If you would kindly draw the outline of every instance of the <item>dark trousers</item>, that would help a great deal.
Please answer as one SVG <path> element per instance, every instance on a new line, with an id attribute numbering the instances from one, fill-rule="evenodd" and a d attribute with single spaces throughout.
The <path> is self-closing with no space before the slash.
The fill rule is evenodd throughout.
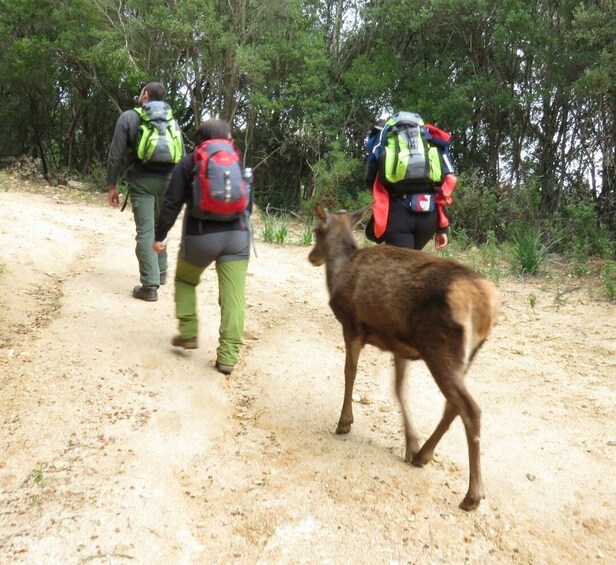
<path id="1" fill-rule="evenodd" d="M 412 212 L 402 204 L 398 198 L 390 198 L 388 219 L 386 229 L 383 238 L 383 242 L 399 247 L 420 250 L 433 238 L 436 232 L 438 224 L 438 214 L 436 209 L 431 212 L 422 213 Z"/>

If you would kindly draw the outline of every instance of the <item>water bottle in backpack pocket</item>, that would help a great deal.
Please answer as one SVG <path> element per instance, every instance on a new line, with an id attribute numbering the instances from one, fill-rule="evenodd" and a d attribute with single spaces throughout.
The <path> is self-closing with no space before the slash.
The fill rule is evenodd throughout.
<path id="1" fill-rule="evenodd" d="M 248 204 L 248 187 L 242 171 L 239 154 L 231 141 L 226 139 L 212 139 L 204 142 L 197 146 L 194 151 L 193 202 L 190 214 L 194 217 L 201 219 L 219 221 L 232 221 L 242 216 L 246 211 Z"/>

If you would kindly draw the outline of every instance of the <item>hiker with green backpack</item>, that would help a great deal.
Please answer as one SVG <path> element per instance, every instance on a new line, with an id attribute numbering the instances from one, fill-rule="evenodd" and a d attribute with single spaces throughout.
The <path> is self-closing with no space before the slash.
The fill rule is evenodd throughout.
<path id="1" fill-rule="evenodd" d="M 132 297 L 150 302 L 158 300 L 158 287 L 167 281 L 167 252 L 156 254 L 152 248 L 157 221 L 173 168 L 185 153 L 181 132 L 169 106 L 164 100 L 166 91 L 163 85 L 157 82 L 150 82 L 144 86 L 138 98 L 140 106 L 123 112 L 117 121 L 113 138 L 109 151 L 107 171 L 108 201 L 111 206 L 118 207 L 120 202 L 117 184 L 120 177 L 126 180 L 136 228 L 136 255 L 139 263 L 140 285 L 134 287 Z"/>
<path id="2" fill-rule="evenodd" d="M 452 136 L 438 127 L 425 123 L 417 113 L 401 111 L 374 126 L 366 142 L 368 157 L 366 184 L 373 190 L 373 214 L 366 227 L 366 237 L 375 243 L 385 243 L 406 248 L 420 250 L 434 237 L 435 248 L 440 251 L 447 245 L 449 220 L 443 208 L 453 202 L 451 196 L 457 180 L 453 172 L 448 150 Z"/>

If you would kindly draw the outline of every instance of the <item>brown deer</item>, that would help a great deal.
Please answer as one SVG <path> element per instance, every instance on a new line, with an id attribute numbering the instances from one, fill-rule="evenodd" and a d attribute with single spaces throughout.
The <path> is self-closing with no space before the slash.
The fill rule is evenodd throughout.
<path id="1" fill-rule="evenodd" d="M 363 208 L 351 214 L 328 212 L 316 205 L 316 243 L 308 256 L 314 266 L 326 265 L 326 277 L 331 309 L 342 326 L 346 350 L 344 399 L 336 434 L 347 434 L 353 422 L 352 394 L 360 351 L 366 343 L 393 353 L 395 369 L 395 391 L 403 413 L 406 445 L 405 461 L 421 467 L 431 461 L 436 446 L 456 416 L 460 415 L 464 425 L 468 444 L 470 477 L 468 491 L 459 507 L 465 510 L 476 509 L 484 495 L 480 464 L 480 409 L 465 386 L 464 377 L 475 355 L 489 334 L 498 312 L 499 298 L 494 285 L 471 269 L 457 262 L 443 259 L 427 253 L 384 245 L 359 249 L 351 232 L 369 208 Z M 401 396 L 407 362 L 419 359 L 425 362 L 446 400 L 443 415 L 435 430 L 421 448 L 409 413 Z"/>

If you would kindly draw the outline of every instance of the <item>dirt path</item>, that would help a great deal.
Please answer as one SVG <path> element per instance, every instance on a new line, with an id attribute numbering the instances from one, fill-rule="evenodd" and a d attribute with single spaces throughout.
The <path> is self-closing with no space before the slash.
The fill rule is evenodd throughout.
<path id="1" fill-rule="evenodd" d="M 362 354 L 356 388 L 355 423 L 350 436 L 334 435 L 342 399 L 344 353 L 339 326 L 328 309 L 323 272 L 307 263 L 308 247 L 269 245 L 257 240 L 258 257 L 249 266 L 246 344 L 239 368 L 227 380 L 213 369 L 218 323 L 214 271 L 208 273 L 200 288 L 201 349 L 190 353 L 174 350 L 168 343 L 175 330 L 172 286 L 165 287 L 154 305 L 130 298 L 137 271 L 130 214 L 49 189 L 44 195 L 11 190 L 0 193 L 0 454 L 0 563 L 462 563 L 616 563 L 616 305 L 592 299 L 584 288 L 564 294 L 545 278 L 533 285 L 508 278 L 499 284 L 505 302 L 498 327 L 469 374 L 470 387 L 483 409 L 483 467 L 487 498 L 478 510 L 468 514 L 456 508 L 467 487 L 467 455 L 462 425 L 457 421 L 439 447 L 436 460 L 422 470 L 404 464 L 401 416 L 392 391 L 389 355 L 370 348 Z M 413 364 L 408 393 L 419 433 L 425 439 L 437 422 L 443 402 L 423 363 Z M 534 311 L 528 305 L 531 292 L 538 298 Z M 170 249 L 177 250 L 177 232 Z"/>

